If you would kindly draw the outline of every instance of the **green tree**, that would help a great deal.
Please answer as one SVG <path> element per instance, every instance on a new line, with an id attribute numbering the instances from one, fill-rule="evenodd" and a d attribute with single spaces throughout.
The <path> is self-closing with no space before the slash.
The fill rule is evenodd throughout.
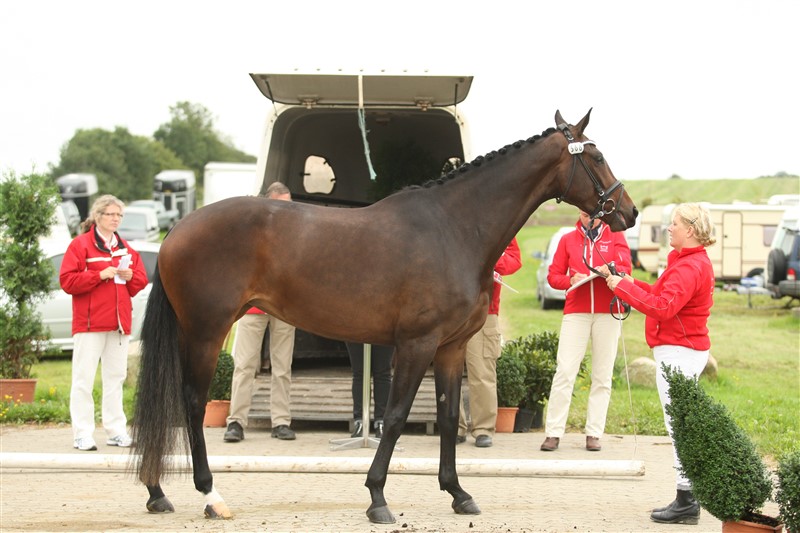
<path id="1" fill-rule="evenodd" d="M 77 130 L 71 139 L 62 147 L 59 165 L 52 169 L 51 174 L 55 177 L 74 172 L 92 173 L 97 176 L 100 193 L 110 193 L 126 201 L 143 198 L 151 198 L 153 190 L 153 178 L 160 170 L 174 168 L 187 168 L 180 159 L 160 142 L 146 137 L 133 135 L 125 127 L 118 127 L 112 132 L 101 129 Z"/>
<path id="2" fill-rule="evenodd" d="M 203 171 L 206 163 L 210 161 L 253 162 L 257 159 L 233 147 L 229 141 L 214 130 L 214 121 L 209 110 L 200 104 L 195 104 L 182 100 L 170 108 L 171 120 L 160 126 L 154 134 L 154 138 L 161 142 L 181 159 L 187 167 L 195 171 L 199 183 L 203 184 Z"/>
<path id="3" fill-rule="evenodd" d="M 46 175 L 32 174 L 18 177 L 13 173 L 8 173 L 0 181 L 0 285 L 0 292 L 3 296 L 0 300 L 0 378 L 7 379 L 29 378 L 32 366 L 45 349 L 49 335 L 42 323 L 41 316 L 36 312 L 35 304 L 49 293 L 52 273 L 51 263 L 45 258 L 38 241 L 48 233 L 56 210 L 60 202 L 58 191 Z"/>

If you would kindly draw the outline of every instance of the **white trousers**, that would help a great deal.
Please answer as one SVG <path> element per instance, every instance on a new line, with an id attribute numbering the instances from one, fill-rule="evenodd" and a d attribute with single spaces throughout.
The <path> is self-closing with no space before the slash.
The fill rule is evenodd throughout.
<path id="1" fill-rule="evenodd" d="M 671 419 L 664 409 L 664 406 L 670 403 L 669 396 L 669 387 L 661 367 L 663 362 L 688 377 L 697 378 L 703 371 L 708 361 L 709 351 L 698 351 L 686 347 L 669 345 L 653 347 L 653 353 L 657 366 L 656 383 L 662 407 L 665 425 L 668 433 L 672 439 Z M 690 480 L 681 474 L 681 465 L 675 450 L 673 438 L 673 448 L 674 464 L 676 471 L 676 484 L 678 490 L 691 490 Z"/>
<path id="2" fill-rule="evenodd" d="M 271 379 L 270 413 L 272 427 L 291 424 L 290 403 L 291 373 L 295 334 L 295 327 L 266 314 L 245 314 L 238 322 L 233 351 L 234 369 L 232 383 L 230 413 L 227 419 L 228 424 L 235 421 L 246 427 L 251 404 L 255 377 L 260 368 L 262 344 L 266 328 L 270 327 L 270 357 Z"/>
<path id="3" fill-rule="evenodd" d="M 565 432 L 574 385 L 590 339 L 592 344 L 591 381 L 585 428 L 585 435 L 601 438 L 604 432 L 611 392 L 613 369 L 621 329 L 620 322 L 608 313 L 570 313 L 564 315 L 560 332 L 557 356 L 557 368 L 554 376 L 548 401 L 545 429 L 545 436 L 561 438 Z"/>
<path id="4" fill-rule="evenodd" d="M 74 344 L 72 359 L 72 381 L 70 395 L 70 412 L 74 439 L 93 437 L 95 426 L 93 389 L 98 363 L 102 361 L 101 369 L 102 383 L 102 423 L 109 439 L 127 433 L 127 421 L 123 408 L 123 384 L 127 375 L 127 363 L 130 336 L 113 331 L 101 332 L 75 333 Z"/>

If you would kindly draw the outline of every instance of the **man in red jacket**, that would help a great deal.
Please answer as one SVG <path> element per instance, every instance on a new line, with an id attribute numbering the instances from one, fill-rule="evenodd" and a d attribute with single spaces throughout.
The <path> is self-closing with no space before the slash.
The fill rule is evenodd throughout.
<path id="1" fill-rule="evenodd" d="M 495 266 L 495 279 L 487 319 L 482 328 L 468 342 L 466 350 L 466 361 L 469 395 L 470 416 L 472 424 L 472 433 L 477 447 L 491 447 L 495 429 L 497 414 L 496 362 L 501 352 L 501 335 L 498 318 L 500 303 L 500 276 L 513 274 L 521 268 L 520 250 L 515 237 L 508 246 Z M 466 441 L 467 426 L 463 400 L 460 405 L 459 425 L 457 442 L 462 443 Z"/>
<path id="2" fill-rule="evenodd" d="M 74 339 L 70 409 L 74 440 L 73 447 L 83 451 L 97 450 L 93 435 L 95 429 L 93 387 L 98 364 L 102 359 L 102 422 L 107 435 L 106 445 L 128 447 L 133 443 L 127 431 L 127 421 L 123 408 L 123 383 L 127 375 L 127 362 L 132 316 L 132 297 L 148 284 L 147 274 L 139 254 L 123 241 L 116 231 L 123 216 L 124 204 L 112 195 L 103 195 L 96 200 L 87 219 L 81 227 L 84 232 L 73 239 L 64 256 L 60 270 L 60 283 L 63 290 L 72 296 L 72 331 Z"/>
<path id="3" fill-rule="evenodd" d="M 611 313 L 613 294 L 606 285 L 604 276 L 586 281 L 592 273 L 586 263 L 605 276 L 609 275 L 608 263 L 614 262 L 618 272 L 631 272 L 631 254 L 623 232 L 613 233 L 607 225 L 598 219 L 591 220 L 587 213 L 581 211 L 575 230 L 561 237 L 546 279 L 554 289 L 568 290 L 566 297 L 557 355 L 557 366 L 548 401 L 545 429 L 546 439 L 540 447 L 541 451 L 555 451 L 564 433 L 575 381 L 590 338 L 592 345 L 592 372 L 585 430 L 587 451 L 601 451 L 600 439 L 604 432 L 608 405 L 610 400 L 613 369 L 620 332 L 620 324 Z"/>

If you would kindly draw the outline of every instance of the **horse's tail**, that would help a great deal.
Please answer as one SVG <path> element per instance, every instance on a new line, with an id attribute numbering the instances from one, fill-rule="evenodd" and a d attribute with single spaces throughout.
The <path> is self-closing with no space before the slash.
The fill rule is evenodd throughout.
<path id="1" fill-rule="evenodd" d="M 177 453 L 187 454 L 189 447 L 187 427 L 188 423 L 187 411 L 183 393 L 183 373 L 179 345 L 179 328 L 175 312 L 164 290 L 157 267 L 147 304 L 141 333 L 141 357 L 132 434 L 134 442 L 135 468 L 139 480 L 147 486 L 157 486 L 162 476 L 176 469 L 171 459 Z"/>

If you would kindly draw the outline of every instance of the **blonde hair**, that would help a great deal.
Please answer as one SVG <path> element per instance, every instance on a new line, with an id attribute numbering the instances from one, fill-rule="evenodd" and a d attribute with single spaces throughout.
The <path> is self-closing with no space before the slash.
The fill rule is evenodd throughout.
<path id="1" fill-rule="evenodd" d="M 693 228 L 695 237 L 702 246 L 707 247 L 713 245 L 716 241 L 713 235 L 715 230 L 709 211 L 704 205 L 697 203 L 684 203 L 677 206 L 673 212 L 673 216 L 677 215 L 686 225 Z"/>
<path id="2" fill-rule="evenodd" d="M 80 225 L 81 233 L 87 232 L 96 221 L 110 205 L 114 205 L 119 206 L 120 210 L 124 210 L 125 204 L 113 195 L 108 194 L 101 196 L 95 200 L 87 217 Z"/>

